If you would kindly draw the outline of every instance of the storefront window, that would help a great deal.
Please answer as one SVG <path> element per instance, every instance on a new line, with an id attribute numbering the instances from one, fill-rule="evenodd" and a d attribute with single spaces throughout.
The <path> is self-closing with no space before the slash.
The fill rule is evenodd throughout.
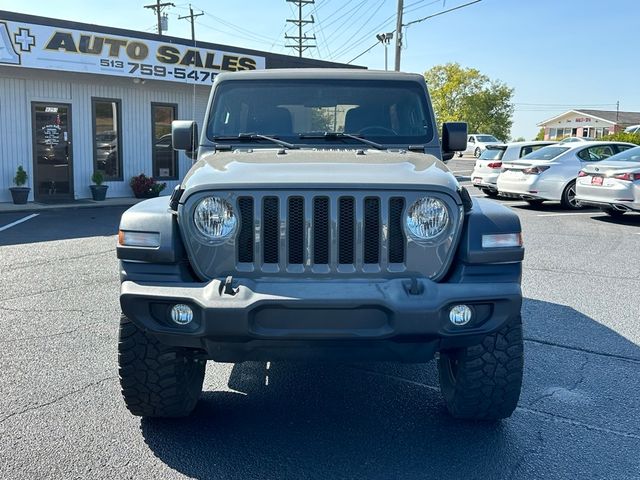
<path id="1" fill-rule="evenodd" d="M 173 150 L 171 138 L 171 123 L 176 117 L 176 112 L 177 108 L 175 105 L 157 104 L 152 104 L 153 154 L 153 176 L 160 179 L 177 179 L 178 175 L 177 162 L 177 152 Z"/>
<path id="2" fill-rule="evenodd" d="M 94 170 L 102 172 L 106 180 L 122 180 L 122 169 L 120 141 L 120 101 L 109 99 L 98 99 L 94 98 L 92 101 L 94 152 Z"/>

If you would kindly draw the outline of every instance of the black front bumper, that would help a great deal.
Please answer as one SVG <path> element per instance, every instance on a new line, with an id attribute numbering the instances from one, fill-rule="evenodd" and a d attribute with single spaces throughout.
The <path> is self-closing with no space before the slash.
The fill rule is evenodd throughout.
<path id="1" fill-rule="evenodd" d="M 223 282 L 215 280 L 208 283 L 152 284 L 129 281 L 122 282 L 120 299 L 123 313 L 140 328 L 150 333 L 166 344 L 200 349 L 207 358 L 224 362 L 305 358 L 365 360 L 397 360 L 411 362 L 429 361 L 438 350 L 471 345 L 499 329 L 510 319 L 520 314 L 521 292 L 519 283 L 437 283 L 427 280 L 398 279 L 379 281 L 255 281 L 247 279 L 234 279 L 233 286 L 235 294 L 225 293 Z M 189 305 L 194 312 L 194 319 L 189 325 L 180 326 L 172 322 L 169 309 L 177 303 Z M 459 304 L 469 305 L 473 312 L 473 319 L 465 326 L 454 326 L 449 319 L 450 307 Z"/>

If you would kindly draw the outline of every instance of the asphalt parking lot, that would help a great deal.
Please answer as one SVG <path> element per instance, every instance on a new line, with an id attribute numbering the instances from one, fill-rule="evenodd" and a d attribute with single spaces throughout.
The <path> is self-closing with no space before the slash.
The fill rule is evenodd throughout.
<path id="1" fill-rule="evenodd" d="M 209 363 L 202 399 L 191 418 L 172 421 L 142 420 L 128 415 L 120 396 L 116 363 L 117 328 L 119 315 L 115 234 L 122 207 L 49 211 L 0 231 L 0 365 L 0 478 L 323 478 L 461 478 L 470 479 L 557 478 L 640 479 L 640 261 L 640 214 L 613 220 L 595 211 L 566 212 L 551 204 L 533 209 L 523 202 L 498 200 L 518 213 L 522 221 L 527 249 L 524 274 L 525 376 L 520 405 L 512 417 L 498 424 L 472 424 L 453 420 L 445 414 L 434 365 L 250 363 L 234 365 Z M 472 159 L 454 159 L 449 165 L 462 179 L 471 172 Z M 0 214 L 0 229 L 26 216 L 22 214 Z"/>

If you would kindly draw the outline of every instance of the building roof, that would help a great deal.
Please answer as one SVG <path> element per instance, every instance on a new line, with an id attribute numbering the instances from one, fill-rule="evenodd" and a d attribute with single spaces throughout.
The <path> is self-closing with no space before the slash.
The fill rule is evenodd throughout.
<path id="1" fill-rule="evenodd" d="M 625 126 L 637 124 L 640 124 L 640 112 L 632 112 L 588 109 L 572 109 L 538 123 L 538 126 L 542 126 L 568 114 L 573 113 L 596 118 L 612 124 L 616 124 L 621 126 Z"/>

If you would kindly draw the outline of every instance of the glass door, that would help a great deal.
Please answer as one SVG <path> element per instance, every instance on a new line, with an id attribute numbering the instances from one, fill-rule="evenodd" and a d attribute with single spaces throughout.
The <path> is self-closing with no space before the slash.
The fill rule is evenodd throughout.
<path id="1" fill-rule="evenodd" d="M 54 202 L 73 200 L 72 169 L 71 122 L 71 106 L 66 104 L 47 104 L 33 103 L 32 108 L 32 117 L 34 150 L 34 190 L 35 200 L 39 202 Z"/>

